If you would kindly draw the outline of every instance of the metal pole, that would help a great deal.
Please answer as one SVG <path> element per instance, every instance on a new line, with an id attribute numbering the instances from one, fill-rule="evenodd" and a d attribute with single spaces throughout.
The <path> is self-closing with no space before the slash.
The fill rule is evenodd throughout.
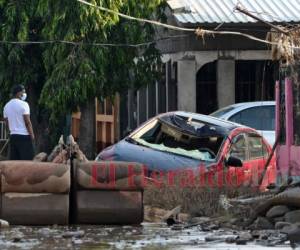
<path id="1" fill-rule="evenodd" d="M 286 34 L 284 35 L 289 35 L 289 32 L 275 25 L 273 25 L 273 24 L 266 21 L 252 14 L 245 9 L 240 7 L 241 6 L 236 6 L 235 9 L 240 12 L 250 17 L 267 25 L 271 27 L 281 33 Z"/>

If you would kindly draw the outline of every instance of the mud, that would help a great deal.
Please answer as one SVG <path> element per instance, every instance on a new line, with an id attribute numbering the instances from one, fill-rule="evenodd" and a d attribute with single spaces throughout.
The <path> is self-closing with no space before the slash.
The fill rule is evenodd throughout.
<path id="1" fill-rule="evenodd" d="M 209 232 L 203 232 L 197 227 L 179 231 L 175 231 L 163 224 L 144 223 L 140 226 L 135 227 L 129 226 L 117 227 L 105 226 L 84 226 L 62 227 L 55 226 L 51 227 L 13 227 L 6 229 L 2 229 L 0 235 L 0 249 L 4 250 L 7 249 L 56 249 L 60 250 L 67 249 L 99 250 L 106 249 L 143 249 L 147 250 L 188 249 L 242 249 L 244 250 L 253 249 L 257 250 L 262 249 L 290 249 L 289 243 L 285 242 L 280 245 L 269 247 L 263 242 L 251 242 L 244 246 L 240 245 L 225 243 L 226 239 L 234 238 L 241 233 L 226 229 L 221 229 Z"/>

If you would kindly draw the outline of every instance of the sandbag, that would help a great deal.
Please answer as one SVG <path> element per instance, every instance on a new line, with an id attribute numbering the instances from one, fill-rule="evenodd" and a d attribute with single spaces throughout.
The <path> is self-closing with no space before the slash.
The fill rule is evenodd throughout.
<path id="1" fill-rule="evenodd" d="M 127 224 L 140 224 L 143 220 L 143 210 L 142 191 L 99 191 L 93 190 L 91 191 L 78 191 L 76 199 L 76 223 L 81 224 L 105 224 L 109 225 L 114 224 L 122 225 Z"/>
<path id="2" fill-rule="evenodd" d="M 62 225 L 67 225 L 69 217 L 69 195 L 53 194 L 31 194 L 11 193 L 2 194 L 2 214 L 1 218 L 7 221 L 13 225 L 55 225 L 53 224 Z"/>
<path id="3" fill-rule="evenodd" d="M 1 192 L 4 193 L 12 192 L 15 193 L 69 193 L 70 187 L 70 168 L 68 165 L 60 164 L 49 163 L 28 161 L 4 161 L 0 162 L 1 176 L 2 185 L 1 186 Z"/>
<path id="4" fill-rule="evenodd" d="M 75 173 L 74 176 L 77 186 L 77 190 L 139 190 L 143 190 L 145 182 L 144 174 L 143 169 L 143 165 L 137 163 L 119 162 L 81 162 L 75 161 L 74 168 Z"/>
<path id="5" fill-rule="evenodd" d="M 257 215 L 265 215 L 265 214 L 272 206 L 281 205 L 291 206 L 293 207 L 300 208 L 300 188 L 298 187 L 293 187 L 295 188 L 290 188 L 272 197 L 265 201 L 255 209 Z"/>

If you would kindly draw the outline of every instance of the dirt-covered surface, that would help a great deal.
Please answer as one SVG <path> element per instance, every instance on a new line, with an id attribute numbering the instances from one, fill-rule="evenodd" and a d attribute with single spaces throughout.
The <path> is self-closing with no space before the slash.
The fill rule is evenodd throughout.
<path id="1" fill-rule="evenodd" d="M 165 224 L 144 223 L 142 226 L 135 227 L 129 226 L 118 226 L 114 227 L 110 226 L 84 226 L 62 227 L 57 226 L 51 227 L 12 227 L 1 230 L 0 239 L 0 250 L 11 249 L 57 249 L 61 250 L 66 249 L 147 249 L 205 249 L 203 248 L 215 249 L 290 249 L 289 242 L 286 241 L 280 244 L 273 244 L 276 240 L 276 234 L 269 237 L 265 236 L 261 239 L 251 240 L 248 242 L 239 242 L 244 245 L 238 245 L 235 239 L 243 233 L 246 238 L 250 235 L 247 232 L 239 232 L 227 229 L 219 229 L 204 232 L 200 227 L 196 227 L 179 230 L 173 230 Z M 267 231 L 266 235 L 270 235 Z"/>

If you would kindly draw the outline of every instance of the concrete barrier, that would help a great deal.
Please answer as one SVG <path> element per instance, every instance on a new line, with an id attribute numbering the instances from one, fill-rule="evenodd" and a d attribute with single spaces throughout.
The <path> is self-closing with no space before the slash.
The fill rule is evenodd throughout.
<path id="1" fill-rule="evenodd" d="M 144 179 L 143 166 L 137 163 L 115 162 L 82 162 L 74 161 L 75 174 L 74 173 L 78 190 L 128 190 L 126 191 L 134 190 L 143 190 Z"/>
<path id="2" fill-rule="evenodd" d="M 69 221 L 69 195 L 71 180 L 70 166 L 62 164 L 47 163 L 28 161 L 4 161 L 0 162 L 1 182 L 1 218 L 14 225 L 51 225 L 56 224 L 63 225 L 67 225 Z"/>
<path id="3" fill-rule="evenodd" d="M 2 209 L 1 218 L 7 221 L 13 225 L 55 225 L 53 224 L 62 225 L 67 225 L 69 218 L 69 195 L 42 193 L 6 193 L 2 195 Z"/>
<path id="4" fill-rule="evenodd" d="M 138 191 L 107 191 L 103 190 L 99 191 L 95 190 L 89 191 L 78 191 L 77 194 L 76 206 L 77 210 L 76 215 L 76 222 L 80 224 L 140 224 L 143 220 L 143 205 L 142 192 Z"/>
<path id="5" fill-rule="evenodd" d="M 144 174 L 142 164 L 119 162 L 83 162 L 74 161 L 73 181 L 75 193 L 72 200 L 75 211 L 74 216 L 75 223 L 82 224 L 140 224 L 143 220 L 143 188 Z"/>
<path id="6" fill-rule="evenodd" d="M 136 163 L 112 162 L 79 162 L 75 160 L 71 166 L 60 164 L 44 162 L 24 161 L 0 161 L 1 188 L 0 205 L 1 219 L 7 220 L 10 224 L 17 225 L 50 225 L 55 224 L 62 225 L 66 225 L 70 223 L 85 224 L 140 224 L 143 220 L 143 183 L 144 179 L 143 166 Z"/>
<path id="7" fill-rule="evenodd" d="M 70 168 L 68 165 L 60 164 L 37 162 L 27 161 L 7 161 L 3 162 L 0 162 L 1 176 L 1 193 L 7 193 L 11 192 L 16 193 L 63 193 L 68 194 L 70 190 L 70 184 L 71 180 L 70 175 Z"/>

